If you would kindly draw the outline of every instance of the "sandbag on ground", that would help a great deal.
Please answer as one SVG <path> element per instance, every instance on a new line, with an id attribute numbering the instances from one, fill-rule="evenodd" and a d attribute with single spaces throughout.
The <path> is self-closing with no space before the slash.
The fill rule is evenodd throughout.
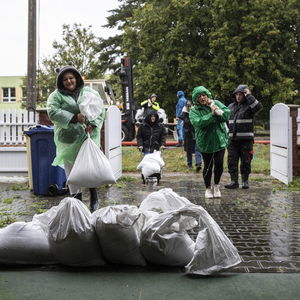
<path id="1" fill-rule="evenodd" d="M 74 198 L 67 197 L 62 200 L 58 206 L 56 215 L 51 220 L 49 224 L 49 236 L 50 250 L 58 261 L 63 264 L 71 266 L 100 266 L 106 264 L 101 253 L 100 245 L 92 223 L 92 215 L 86 206 L 80 201 Z"/>
<path id="2" fill-rule="evenodd" d="M 219 226 L 204 208 L 198 205 L 190 205 L 192 206 L 180 208 L 177 213 L 195 218 L 198 222 L 198 227 L 197 229 L 198 233 L 195 245 L 195 251 L 192 259 L 186 267 L 186 274 L 208 275 L 221 270 L 232 267 L 240 263 L 241 259 L 236 248 L 228 238 Z"/>
<path id="3" fill-rule="evenodd" d="M 58 262 L 51 253 L 47 236 L 39 222 L 15 222 L 0 230 L 0 263 L 7 264 L 54 264 Z"/>
<path id="4" fill-rule="evenodd" d="M 181 220 L 185 223 L 180 214 L 175 211 L 163 213 L 153 217 L 146 222 L 142 231 L 141 240 L 141 250 L 143 255 L 147 261 L 153 264 L 182 267 L 189 263 L 193 256 L 195 243 L 194 242 L 187 233 L 184 228 L 180 227 Z"/>
<path id="5" fill-rule="evenodd" d="M 105 207 L 93 213 L 93 221 L 97 235 L 99 239 L 102 252 L 106 260 L 112 263 L 134 265 L 145 266 L 146 262 L 141 253 L 140 248 L 140 238 L 141 232 L 144 222 L 144 217 L 136 206 L 124 205 L 117 205 Z"/>

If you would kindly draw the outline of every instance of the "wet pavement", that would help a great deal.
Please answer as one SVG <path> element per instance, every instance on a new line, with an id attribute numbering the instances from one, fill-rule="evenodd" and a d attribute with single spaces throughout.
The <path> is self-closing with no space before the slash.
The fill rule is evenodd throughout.
<path id="1" fill-rule="evenodd" d="M 262 273 L 266 272 L 285 273 L 300 273 L 300 192 L 287 190 L 285 185 L 269 176 L 253 174 L 250 179 L 250 190 L 244 190 L 240 188 L 235 190 L 226 190 L 223 185 L 229 181 L 229 174 L 224 174 L 221 183 L 222 199 L 205 200 L 202 174 L 180 173 L 163 173 L 160 186 L 144 185 L 138 173 L 124 173 L 122 179 L 115 185 L 98 189 L 101 206 L 120 204 L 129 204 L 138 205 L 149 193 L 165 187 L 171 188 L 181 196 L 185 197 L 193 203 L 203 206 L 216 221 L 237 248 L 242 258 L 242 262 L 235 267 L 225 271 L 229 273 Z M 61 195 L 54 197 L 33 195 L 27 188 L 27 184 L 0 183 L 0 226 L 15 221 L 30 221 L 35 213 L 40 213 L 59 203 L 66 195 Z M 88 206 L 88 192 L 86 189 L 83 194 L 83 200 Z"/>

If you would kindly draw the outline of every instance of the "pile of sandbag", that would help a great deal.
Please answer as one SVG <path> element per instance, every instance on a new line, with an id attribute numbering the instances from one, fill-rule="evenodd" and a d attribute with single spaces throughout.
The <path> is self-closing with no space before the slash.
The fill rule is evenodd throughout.
<path id="1" fill-rule="evenodd" d="M 162 168 L 165 164 L 162 158 L 161 153 L 160 151 L 155 151 L 155 152 L 145 155 L 139 164 L 138 163 L 137 169 L 141 169 L 142 175 L 143 173 L 144 178 L 146 178 L 154 174 L 159 173 L 160 173 Z"/>
<path id="2" fill-rule="evenodd" d="M 241 260 L 237 250 L 218 225 L 203 207 L 193 204 L 187 199 L 178 195 L 170 189 L 164 188 L 147 196 L 142 202 L 139 208 L 131 205 L 119 205 L 104 207 L 91 214 L 85 205 L 77 199 L 68 197 L 62 200 L 58 206 L 53 207 L 45 213 L 34 216 L 32 222 L 16 222 L 0 230 L 0 263 L 13 264 L 42 264 L 59 263 L 71 266 L 101 266 L 108 263 L 144 266 L 148 263 L 158 265 L 184 267 L 187 274 L 207 275 L 237 265 Z M 190 235 L 191 230 L 198 233 L 196 239 Z"/>

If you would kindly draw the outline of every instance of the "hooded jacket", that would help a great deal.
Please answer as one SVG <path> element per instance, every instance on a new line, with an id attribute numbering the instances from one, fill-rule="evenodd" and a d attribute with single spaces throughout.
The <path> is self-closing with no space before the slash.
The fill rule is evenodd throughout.
<path id="1" fill-rule="evenodd" d="M 90 122 L 86 120 L 84 124 L 75 121 L 73 121 L 78 113 L 80 113 L 79 104 L 83 101 L 84 97 L 91 93 L 100 98 L 99 93 L 96 91 L 88 87 L 84 87 L 84 82 L 78 70 L 72 66 L 66 66 L 59 70 L 58 71 L 56 86 L 56 90 L 49 95 L 47 102 L 47 111 L 50 119 L 54 124 L 54 141 L 56 145 L 56 156 L 52 165 L 56 166 L 58 165 L 62 166 L 66 163 L 72 164 L 74 163 L 80 148 L 83 142 L 87 137 L 85 130 L 85 126 L 90 123 L 93 127 L 93 130 L 90 136 L 95 143 L 100 147 L 100 132 L 103 122 L 105 114 L 105 110 L 103 109 L 101 114 L 93 121 Z M 76 89 L 72 92 L 65 89 L 63 83 L 63 74 L 66 72 L 72 72 L 76 79 Z"/>
<path id="2" fill-rule="evenodd" d="M 217 100 L 214 100 L 215 104 L 224 112 L 222 115 L 212 115 L 210 106 L 199 104 L 198 99 L 199 95 L 205 94 L 211 99 L 212 97 L 211 92 L 203 86 L 199 86 L 193 89 L 192 96 L 193 106 L 191 109 L 189 116 L 191 122 L 195 130 L 196 138 L 196 142 L 201 153 L 213 153 L 221 150 L 226 148 L 228 144 L 228 139 L 226 122 L 228 121 L 230 114 L 230 109 L 221 102 Z"/>
<path id="3" fill-rule="evenodd" d="M 244 90 L 249 86 L 240 84 L 233 92 L 233 97 L 234 101 L 228 106 L 231 112 L 229 122 L 229 140 L 254 140 L 254 118 L 255 114 L 261 110 L 263 106 L 252 94 L 248 94 L 244 96 L 239 105 L 235 98 L 235 94 L 239 92 L 243 94 Z"/>
<path id="4" fill-rule="evenodd" d="M 182 110 L 184 107 L 187 101 L 187 100 L 184 95 L 184 92 L 183 91 L 179 91 L 177 92 L 178 100 L 176 106 L 176 118 L 180 118 L 182 111 Z"/>
<path id="5" fill-rule="evenodd" d="M 159 122 L 159 118 L 158 114 L 156 110 L 150 110 L 147 114 L 142 125 L 139 128 L 137 134 L 137 143 L 138 147 L 143 145 L 143 152 L 149 152 L 151 153 L 155 151 L 153 150 L 159 150 L 162 145 L 165 145 L 166 137 L 166 133 L 165 128 L 163 124 Z M 151 123 L 151 116 L 154 115 L 155 117 L 155 121 Z"/>

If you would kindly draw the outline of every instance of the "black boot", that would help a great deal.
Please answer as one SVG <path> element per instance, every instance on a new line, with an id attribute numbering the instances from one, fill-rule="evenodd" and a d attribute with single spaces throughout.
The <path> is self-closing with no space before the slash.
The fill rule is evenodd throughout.
<path id="1" fill-rule="evenodd" d="M 99 208 L 99 204 L 98 199 L 97 192 L 96 188 L 91 188 L 89 189 L 90 193 L 90 211 L 93 212 Z"/>
<path id="2" fill-rule="evenodd" d="M 71 194 L 71 197 L 75 198 L 81 201 L 82 201 L 82 193 L 78 193 L 76 194 Z"/>
<path id="3" fill-rule="evenodd" d="M 238 178 L 238 174 L 230 174 L 231 178 L 231 183 L 230 183 L 226 185 L 225 184 L 225 188 L 230 189 L 234 189 L 239 188 Z"/>
<path id="4" fill-rule="evenodd" d="M 242 174 L 242 188 L 245 189 L 249 189 L 249 181 L 248 183 L 249 174 Z"/>

